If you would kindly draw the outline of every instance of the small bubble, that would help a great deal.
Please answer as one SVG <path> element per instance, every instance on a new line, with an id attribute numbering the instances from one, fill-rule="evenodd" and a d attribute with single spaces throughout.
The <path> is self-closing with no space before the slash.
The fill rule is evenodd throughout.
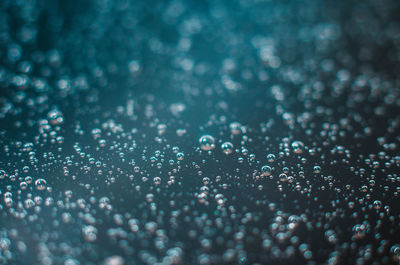
<path id="1" fill-rule="evenodd" d="M 273 154 L 268 154 L 267 157 L 268 162 L 273 163 L 271 162 L 275 162 L 276 156 Z"/>
<path id="2" fill-rule="evenodd" d="M 55 125 L 59 125 L 63 123 L 64 121 L 63 115 L 59 110 L 55 109 L 52 110 L 48 112 L 48 117 L 50 124 Z"/>
<path id="3" fill-rule="evenodd" d="M 304 145 L 303 142 L 299 141 L 294 141 L 291 146 L 292 146 L 293 152 L 297 154 L 299 154 L 303 153 L 304 149 Z"/>
<path id="4" fill-rule="evenodd" d="M 38 190 L 42 190 L 46 189 L 47 184 L 46 180 L 45 180 L 41 178 L 40 178 L 35 181 L 35 185 L 37 189 Z"/>
<path id="5" fill-rule="evenodd" d="M 205 151 L 213 150 L 215 147 L 215 138 L 210 135 L 204 135 L 200 139 L 199 138 L 200 148 Z"/>
<path id="6" fill-rule="evenodd" d="M 230 142 L 224 142 L 221 146 L 222 151 L 227 155 L 232 153 L 234 148 L 233 149 L 233 144 Z"/>

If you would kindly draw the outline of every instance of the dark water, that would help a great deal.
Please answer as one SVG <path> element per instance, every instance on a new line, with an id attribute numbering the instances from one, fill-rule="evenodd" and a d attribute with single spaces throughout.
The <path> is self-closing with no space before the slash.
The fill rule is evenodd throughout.
<path id="1" fill-rule="evenodd" d="M 0 264 L 102 264 L 106 265 L 149 264 L 398 264 L 400 257 L 399 195 L 400 189 L 400 78 L 400 2 L 392 0 L 344 1 L 274 1 L 263 0 L 241 1 L 130 1 L 126 0 L 44 1 L 2 0 L 0 7 Z"/>

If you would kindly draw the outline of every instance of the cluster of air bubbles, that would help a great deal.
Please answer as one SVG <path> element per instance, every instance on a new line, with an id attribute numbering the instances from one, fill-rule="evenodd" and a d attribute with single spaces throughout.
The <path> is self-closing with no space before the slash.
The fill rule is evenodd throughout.
<path id="1" fill-rule="evenodd" d="M 52 109 L 52 110 L 48 112 L 47 117 L 48 115 L 48 119 L 50 123 L 50 124 L 55 125 L 59 125 L 63 123 L 64 121 L 63 115 L 60 111 L 56 109 Z"/>
<path id="2" fill-rule="evenodd" d="M 398 7 L 394 0 L 361 2 L 354 0 L 338 5 L 316 4 L 312 1 L 209 1 L 204 5 L 188 1 L 151 2 L 151 7 L 144 1 L 48 1 L 44 2 L 2 0 L 0 8 L 0 264 L 80 265 L 85 264 L 119 265 L 136 264 L 391 264 L 400 262 L 400 173 L 400 77 L 400 27 L 397 21 Z"/>

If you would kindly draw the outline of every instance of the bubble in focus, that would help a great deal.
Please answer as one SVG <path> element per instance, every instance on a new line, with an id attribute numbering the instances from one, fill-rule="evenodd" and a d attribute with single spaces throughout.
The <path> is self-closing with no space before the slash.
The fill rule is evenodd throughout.
<path id="1" fill-rule="evenodd" d="M 200 136 L 199 143 L 200 143 L 200 147 L 202 150 L 207 151 L 211 150 L 215 148 L 215 138 L 210 135 L 205 135 L 201 137 Z"/>

